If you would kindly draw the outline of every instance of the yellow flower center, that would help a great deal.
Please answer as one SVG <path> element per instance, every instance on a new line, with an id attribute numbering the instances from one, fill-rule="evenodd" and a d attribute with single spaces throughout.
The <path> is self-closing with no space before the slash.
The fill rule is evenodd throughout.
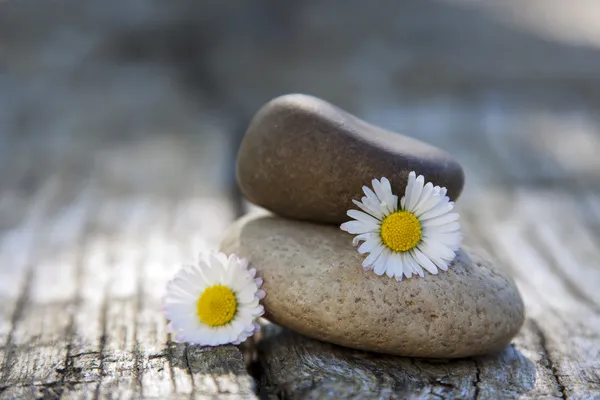
<path id="1" fill-rule="evenodd" d="M 383 242 L 387 247 L 397 252 L 403 252 L 411 250 L 420 242 L 422 235 L 421 224 L 415 215 L 407 211 L 398 211 L 389 215 L 382 221 L 380 234 Z"/>
<path id="2" fill-rule="evenodd" d="M 235 316 L 237 308 L 237 303 L 235 295 L 227 286 L 217 284 L 207 288 L 200 296 L 197 302 L 197 314 L 201 322 L 213 327 L 224 325 L 230 322 Z"/>

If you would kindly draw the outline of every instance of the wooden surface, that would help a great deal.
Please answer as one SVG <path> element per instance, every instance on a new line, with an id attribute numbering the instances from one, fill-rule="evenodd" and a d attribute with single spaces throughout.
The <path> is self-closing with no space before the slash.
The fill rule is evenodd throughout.
<path id="1" fill-rule="evenodd" d="M 40 0 L 0 1 L 0 399 L 344 398 L 485 399 L 510 398 L 600 399 L 600 120 L 597 112 L 600 106 L 600 16 L 593 1 L 575 2 L 564 8 L 559 1 L 504 2 L 493 6 L 478 1 L 404 2 L 383 1 L 375 7 L 347 1 L 343 13 L 332 1 L 308 1 L 284 7 L 270 0 L 240 1 L 234 11 L 217 1 L 180 3 L 56 1 L 42 8 Z M 164 284 L 180 264 L 193 262 L 199 251 L 216 246 L 227 225 L 250 207 L 241 200 L 233 179 L 233 160 L 239 138 L 252 113 L 272 96 L 298 90 L 328 99 L 369 121 L 428 141 L 453 153 L 466 168 L 466 189 L 458 203 L 467 242 L 482 247 L 513 275 L 526 303 L 527 321 L 512 345 L 498 355 L 451 361 L 384 357 L 321 343 L 267 324 L 258 340 L 241 347 L 201 348 L 169 342 L 160 308 Z"/>

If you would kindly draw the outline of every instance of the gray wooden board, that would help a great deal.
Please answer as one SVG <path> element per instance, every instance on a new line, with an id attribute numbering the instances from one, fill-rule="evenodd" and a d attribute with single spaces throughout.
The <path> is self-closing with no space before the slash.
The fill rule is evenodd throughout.
<path id="1" fill-rule="evenodd" d="M 129 169 L 127 177 L 117 176 L 109 164 L 125 165 L 132 151 L 98 152 L 99 165 L 78 172 L 61 167 L 35 170 L 38 185 L 25 191 L 22 183 L 33 170 L 17 168 L 3 184 L 0 206 L 2 210 L 0 245 L 2 297 L 0 335 L 0 398 L 158 398 L 251 397 L 320 398 L 324 397 L 395 398 L 600 398 L 600 327 L 599 268 L 600 197 L 596 188 L 579 181 L 528 186 L 533 181 L 503 165 L 511 159 L 490 157 L 496 164 L 483 170 L 485 174 L 494 174 L 501 185 L 486 184 L 475 169 L 468 170 L 481 186 L 469 188 L 459 203 L 467 241 L 483 247 L 514 276 L 527 305 L 528 319 L 511 347 L 499 354 L 463 360 L 440 361 L 379 356 L 327 345 L 272 326 L 265 329 L 257 345 L 256 386 L 247 372 L 242 353 L 237 347 L 201 348 L 168 342 L 160 309 L 160 297 L 166 281 L 179 264 L 192 262 L 198 250 L 217 247 L 218 237 L 235 217 L 233 199 L 219 190 L 206 191 L 201 173 L 190 174 L 186 185 L 152 182 L 152 186 L 135 187 L 136 176 L 144 174 L 147 164 Z M 488 134 L 470 144 L 486 157 L 494 146 L 506 146 L 505 155 L 518 143 L 518 129 L 509 140 L 490 143 Z M 535 156 L 560 171 L 548 177 L 577 176 L 571 168 L 581 168 L 580 164 L 552 164 L 555 153 L 546 148 Z M 163 156 L 171 174 L 186 174 L 187 163 L 174 162 L 180 152 L 167 150 Z M 459 158 L 468 152 L 447 141 L 448 146 Z M 521 160 L 525 170 L 530 160 Z M 533 169 L 541 177 L 546 171 Z"/>
<path id="2" fill-rule="evenodd" d="M 238 2 L 235 19 L 224 2 L 136 3 L 135 13 L 127 1 L 83 2 L 61 0 L 49 8 L 39 0 L 0 1 L 0 384 L 0 399 L 224 398 L 320 398 L 325 397 L 469 399 L 521 398 L 600 399 L 600 161 L 600 138 L 597 34 L 598 14 L 587 8 L 536 1 L 525 7 L 515 0 L 492 6 L 479 2 L 381 2 L 377 7 L 348 1 L 342 14 L 334 1 L 307 1 L 281 7 L 270 1 Z M 318 342 L 272 326 L 266 326 L 261 339 L 241 347 L 200 348 L 169 342 L 159 304 L 164 284 L 179 264 L 193 262 L 199 251 L 217 246 L 219 236 L 238 213 L 239 198 L 231 188 L 236 129 L 269 97 L 298 90 L 324 97 L 374 123 L 433 143 L 453 153 L 466 168 L 467 184 L 459 203 L 467 242 L 483 247 L 514 276 L 527 306 L 527 321 L 512 345 L 499 354 L 463 360 L 441 361 L 378 356 Z M 258 379 L 255 385 L 247 366 Z"/>
<path id="3" fill-rule="evenodd" d="M 9 275 L 16 289 L 3 291 L 2 336 L 2 371 L 0 398 L 184 398 L 210 396 L 254 397 L 252 380 L 247 374 L 241 352 L 233 346 L 202 349 L 168 342 L 160 302 L 165 283 L 182 261 L 193 262 L 191 241 L 195 235 L 176 221 L 183 219 L 198 222 L 198 213 L 209 231 L 203 233 L 206 244 L 196 243 L 194 247 L 214 246 L 215 236 L 234 216 L 228 199 L 224 197 L 206 198 L 199 202 L 182 204 L 174 200 L 114 195 L 89 181 L 85 188 L 71 187 L 58 177 L 37 192 L 28 217 L 23 220 L 24 227 L 17 226 L 4 236 L 5 241 L 17 240 L 10 235 L 19 235 L 21 249 L 3 245 L 5 261 L 17 260 L 23 264 L 4 263 L 3 272 Z M 40 236 L 33 247 L 23 238 L 22 229 L 41 229 L 32 233 Z M 32 260 L 24 260 L 25 254 L 13 254 L 19 250 L 33 254 Z M 41 227 L 35 222 L 41 219 L 46 221 Z"/>

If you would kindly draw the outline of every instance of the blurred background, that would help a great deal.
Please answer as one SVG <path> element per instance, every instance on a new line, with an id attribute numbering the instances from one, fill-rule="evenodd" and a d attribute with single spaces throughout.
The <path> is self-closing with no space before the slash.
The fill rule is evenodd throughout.
<path id="1" fill-rule="evenodd" d="M 452 152 L 468 169 L 467 187 L 513 183 L 530 185 L 600 183 L 598 108 L 600 101 L 600 3 L 594 0 L 571 2 L 547 0 L 489 2 L 476 0 L 418 1 L 309 1 L 281 2 L 273 0 L 231 1 L 177 1 L 141 0 L 69 1 L 6 0 L 0 3 L 0 155 L 4 179 L 25 179 L 23 184 L 36 186 L 43 172 L 62 168 L 82 174 L 98 174 L 123 190 L 163 193 L 167 190 L 231 190 L 233 162 L 238 143 L 252 115 L 263 103 L 280 94 L 302 92 L 324 98 L 373 123 L 434 143 Z"/>
<path id="2" fill-rule="evenodd" d="M 319 96 L 372 123 L 424 140 L 451 152 L 466 168 L 466 188 L 458 204 L 464 215 L 466 236 L 479 240 L 513 271 L 526 302 L 529 316 L 540 323 L 534 332 L 546 331 L 548 344 L 567 342 L 574 334 L 546 317 L 560 310 L 583 326 L 599 308 L 600 179 L 600 1 L 502 0 L 331 1 L 223 0 L 172 1 L 156 0 L 0 0 L 0 341 L 7 350 L 2 375 L 18 382 L 24 376 L 51 380 L 54 369 L 31 371 L 29 358 L 51 357 L 44 365 L 60 364 L 76 339 L 82 354 L 118 349 L 132 359 L 164 347 L 164 321 L 159 311 L 162 289 L 175 264 L 194 259 L 203 246 L 214 247 L 231 220 L 247 210 L 233 177 L 236 153 L 247 124 L 261 105 L 277 95 L 298 92 Z M 29 353 L 30 346 L 48 346 L 53 351 L 42 356 Z M 518 339 L 525 356 L 537 355 L 535 348 Z M 581 350 L 580 359 L 589 359 L 588 351 Z"/>

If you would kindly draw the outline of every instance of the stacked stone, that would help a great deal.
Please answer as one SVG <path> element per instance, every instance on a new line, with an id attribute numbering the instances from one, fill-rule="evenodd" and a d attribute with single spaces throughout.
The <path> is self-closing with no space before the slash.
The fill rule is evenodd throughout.
<path id="1" fill-rule="evenodd" d="M 247 216 L 234 223 L 222 243 L 222 251 L 248 258 L 263 280 L 267 296 L 263 302 L 267 319 L 312 338 L 357 349 L 407 356 L 444 358 L 469 356 L 497 351 L 507 346 L 524 322 L 524 306 L 514 283 L 500 267 L 472 250 L 462 248 L 447 271 L 399 281 L 362 270 L 363 257 L 352 245 L 352 236 L 340 230 L 338 225 L 349 220 L 347 210 L 356 208 L 351 200 L 362 198 L 362 185 L 369 185 L 373 178 L 388 177 L 395 194 L 402 197 L 410 170 L 423 175 L 435 185 L 445 186 L 451 199 L 457 199 L 463 187 L 464 177 L 460 164 L 449 154 L 428 144 L 371 125 L 320 99 L 303 95 L 286 95 L 268 102 L 253 119 L 244 138 L 238 157 L 237 174 L 241 190 L 250 201 L 269 210 L 273 214 Z"/>

